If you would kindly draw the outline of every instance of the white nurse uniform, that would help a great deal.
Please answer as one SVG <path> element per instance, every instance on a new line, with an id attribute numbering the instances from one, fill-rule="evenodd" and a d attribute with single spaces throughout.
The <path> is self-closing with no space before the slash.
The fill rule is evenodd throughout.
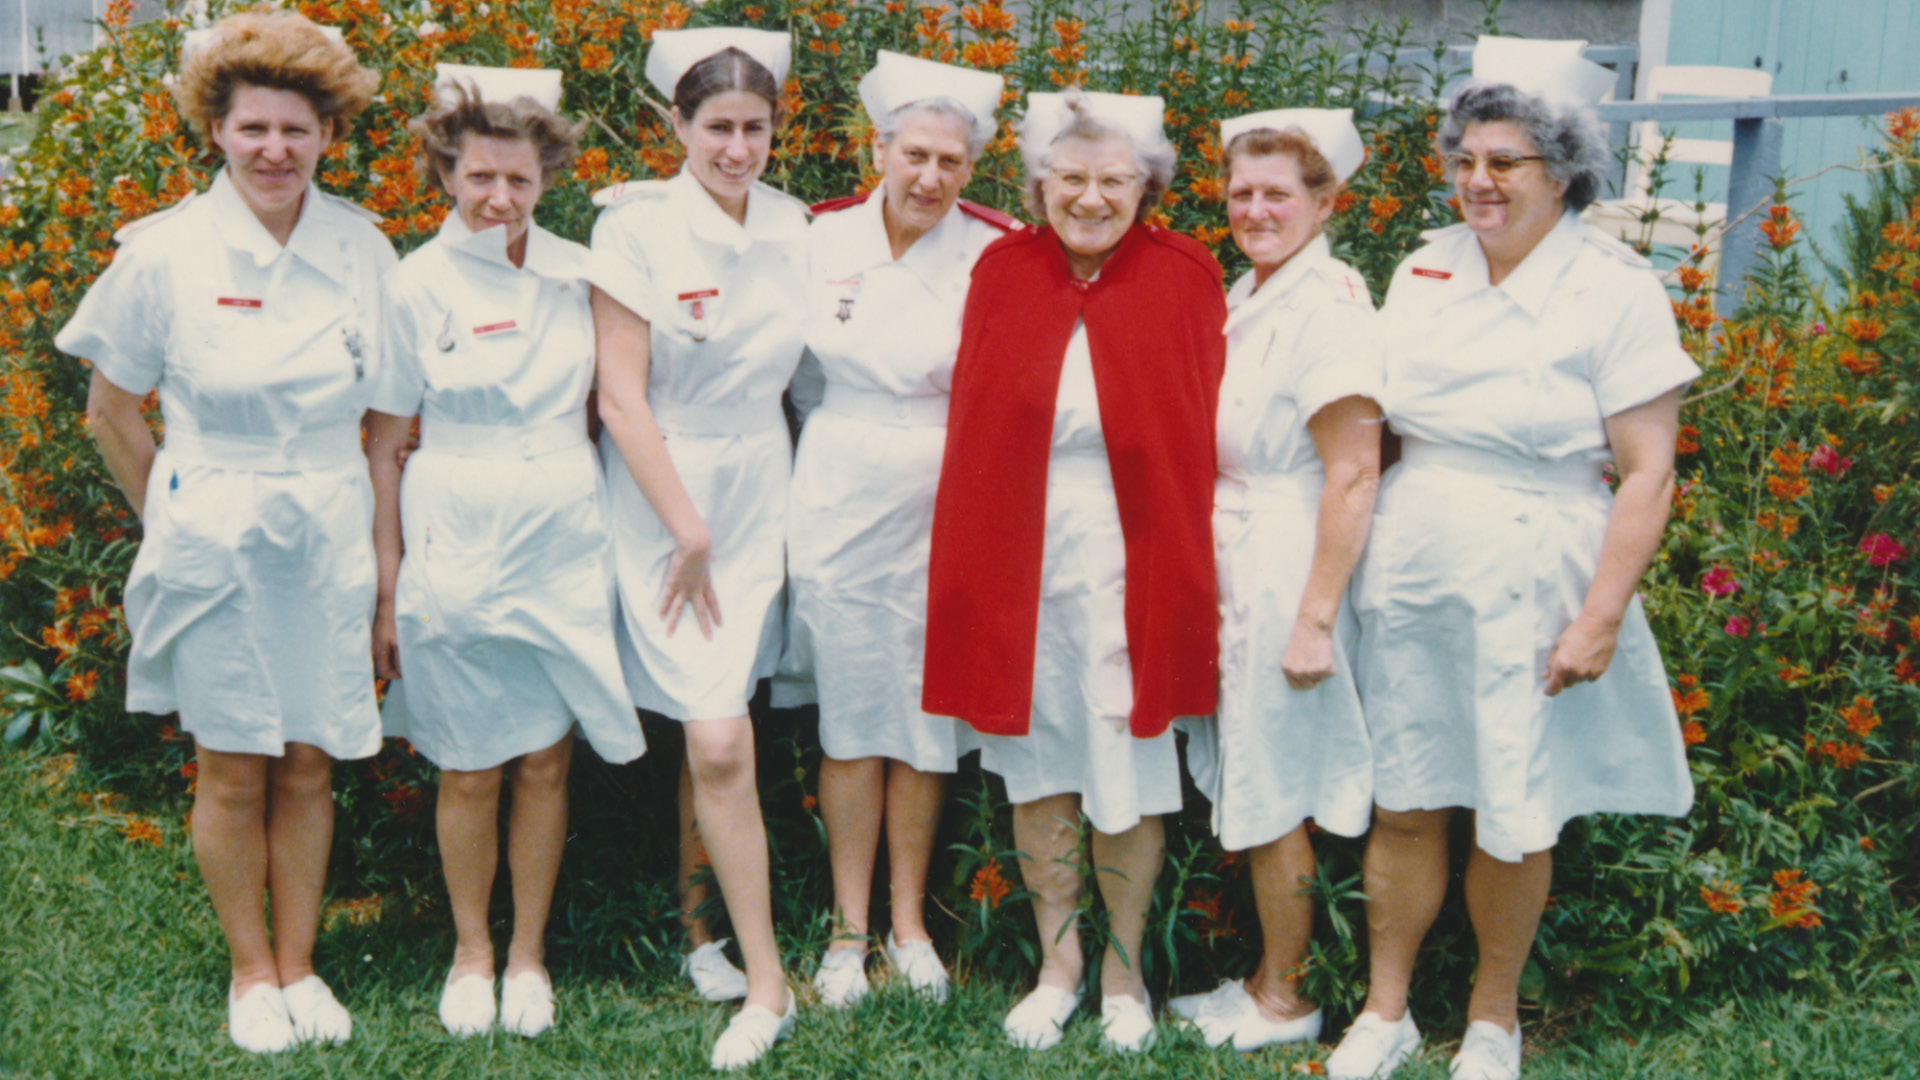
<path id="1" fill-rule="evenodd" d="M 149 476 L 141 545 L 124 592 L 131 637 L 127 705 L 130 712 L 177 713 L 199 744 L 221 752 L 281 755 L 287 743 L 312 744 L 336 759 L 377 753 L 381 734 L 373 691 L 370 632 L 376 585 L 371 530 L 372 495 L 358 427 L 380 372 L 382 291 L 396 258 L 369 212 L 308 186 L 299 220 L 284 246 L 265 230 L 222 170 L 207 193 L 122 230 L 123 247 L 55 339 L 60 350 L 85 358 L 113 385 L 136 395 L 158 390 L 166 434 Z"/>
<path id="2" fill-rule="evenodd" d="M 1680 346 L 1669 300 L 1643 259 L 1567 213 L 1501 285 L 1493 286 L 1478 241 L 1464 225 L 1437 231 L 1397 269 L 1382 313 L 1388 327 L 1385 409 L 1404 442 L 1403 460 L 1384 477 L 1372 535 L 1353 590 L 1363 632 L 1356 671 L 1376 754 L 1375 802 L 1390 811 L 1464 806 L 1476 810 L 1478 846 L 1508 862 L 1552 846 L 1567 819 L 1593 812 L 1685 814 L 1693 791 L 1661 658 L 1637 597 L 1626 610 L 1611 666 L 1598 680 L 1544 696 L 1545 669 L 1557 637 L 1580 610 L 1596 569 L 1612 498 L 1601 468 L 1611 459 L 1604 420 L 1692 381 L 1699 371 Z"/>
<path id="3" fill-rule="evenodd" d="M 803 353 L 805 206 L 758 182 L 751 189 L 744 225 L 728 216 L 690 173 L 669 180 L 631 183 L 595 194 L 605 209 L 594 227 L 593 249 L 605 259 L 597 285 L 650 324 L 648 400 L 678 475 L 712 538 L 711 577 L 723 620 L 707 640 L 687 615 L 669 637 L 656 601 L 675 543 L 632 479 L 610 436 L 602 438 L 620 600 L 617 636 L 628 689 L 637 706 L 681 721 L 743 716 L 757 680 L 773 675 L 782 646 L 786 519 L 792 448 L 780 400 Z"/>
<path id="4" fill-rule="evenodd" d="M 611 539 L 604 518 L 604 484 L 586 432 L 585 405 L 594 378 L 594 338 L 588 284 L 594 259 L 587 249 L 531 224 L 522 268 L 507 259 L 504 227 L 470 232 L 458 214 L 449 214 L 436 238 L 403 260 L 395 277 L 386 370 L 371 407 L 392 416 L 421 416 L 422 446 L 408 460 L 400 496 L 405 549 L 394 599 L 402 677 L 390 689 L 383 712 L 389 734 L 404 736 L 442 769 L 482 770 L 555 744 L 577 720 L 598 754 L 612 762 L 632 760 L 646 749 L 614 649 Z"/>
<path id="5" fill-rule="evenodd" d="M 955 207 L 895 261 L 888 240 L 879 196 L 816 219 L 809 230 L 807 341 L 826 379 L 823 403 L 809 415 L 798 450 L 791 496 L 788 541 L 794 620 L 790 630 L 810 657 L 820 706 L 820 736 L 827 756 L 841 760 L 884 756 L 932 773 L 953 771 L 962 724 L 920 710 L 929 551 L 934 500 L 942 463 L 948 397 L 971 270 L 981 251 L 1006 230 Z"/>
<path id="6" fill-rule="evenodd" d="M 1333 638 L 1335 674 L 1308 691 L 1290 689 L 1280 663 L 1297 616 L 1312 562 L 1325 470 L 1306 425 L 1323 407 L 1350 396 L 1380 399 L 1381 354 L 1377 319 L 1363 278 L 1331 255 L 1326 238 L 1316 236 L 1255 293 L 1251 273 L 1241 278 L 1228 293 L 1228 352 L 1217 422 L 1218 467 L 1213 524 L 1221 617 L 1220 694 L 1217 718 L 1182 721 L 1189 733 L 1188 764 L 1196 785 L 1212 801 L 1212 828 L 1226 850 L 1246 850 L 1281 838 L 1311 816 L 1320 827 L 1350 837 L 1365 831 L 1371 815 L 1372 755 L 1350 664 L 1359 628 L 1349 603 L 1340 603 Z"/>

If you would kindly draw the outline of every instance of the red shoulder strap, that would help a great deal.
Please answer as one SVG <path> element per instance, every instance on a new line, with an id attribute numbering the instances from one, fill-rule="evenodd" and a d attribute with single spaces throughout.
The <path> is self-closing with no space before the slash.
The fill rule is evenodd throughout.
<path id="1" fill-rule="evenodd" d="M 1001 211 L 965 200 L 960 200 L 957 205 L 960 210 L 967 215 L 986 222 L 1006 232 L 1010 232 L 1023 228 L 1023 222 Z"/>
<path id="2" fill-rule="evenodd" d="M 869 196 L 871 192 L 852 195 L 820 202 L 810 207 L 810 213 L 815 216 L 845 209 L 862 204 Z"/>

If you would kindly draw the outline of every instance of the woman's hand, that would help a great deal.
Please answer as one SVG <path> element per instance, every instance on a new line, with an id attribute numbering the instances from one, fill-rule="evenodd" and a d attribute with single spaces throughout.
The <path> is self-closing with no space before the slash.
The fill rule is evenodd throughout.
<path id="1" fill-rule="evenodd" d="M 1281 667 L 1289 687 L 1297 691 L 1311 690 L 1335 673 L 1331 629 L 1305 619 L 1296 619 L 1281 660 Z"/>
<path id="2" fill-rule="evenodd" d="M 1598 618 L 1583 612 L 1575 618 L 1557 639 L 1547 667 L 1545 694 L 1550 697 L 1575 684 L 1595 681 L 1608 669 L 1617 644 L 1618 623 L 1608 625 Z"/>
<path id="3" fill-rule="evenodd" d="M 381 605 L 376 612 L 372 628 L 372 646 L 374 667 L 377 677 L 389 680 L 402 678 L 398 656 L 396 620 L 391 606 Z"/>
<path id="4" fill-rule="evenodd" d="M 721 613 L 712 583 L 710 568 L 711 547 L 709 538 L 704 535 L 686 542 L 677 542 L 660 592 L 660 615 L 665 620 L 668 637 L 672 635 L 684 610 L 690 607 L 704 638 L 711 640 L 713 628 L 721 625 Z"/>

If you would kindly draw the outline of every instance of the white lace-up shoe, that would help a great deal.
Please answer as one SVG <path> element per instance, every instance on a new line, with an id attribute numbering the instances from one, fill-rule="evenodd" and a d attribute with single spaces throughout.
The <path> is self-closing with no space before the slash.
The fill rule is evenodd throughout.
<path id="1" fill-rule="evenodd" d="M 1081 995 L 1077 992 L 1041 985 L 1016 1004 L 1006 1017 L 1004 1027 L 1009 1041 L 1015 1045 L 1034 1050 L 1050 1049 L 1061 1041 L 1063 1026 L 1080 1005 Z"/>
<path id="2" fill-rule="evenodd" d="M 732 939 L 721 939 L 698 946 L 685 958 L 684 969 L 698 994 L 710 1002 L 725 1002 L 744 998 L 747 993 L 747 982 L 745 974 L 731 963 L 724 953 L 724 947 Z"/>
<path id="3" fill-rule="evenodd" d="M 450 971 L 438 1005 L 438 1016 L 448 1033 L 456 1038 L 483 1034 L 493 1026 L 497 1011 L 492 977 L 475 974 L 456 975 Z"/>
<path id="4" fill-rule="evenodd" d="M 301 1041 L 321 1042 L 336 1045 L 346 1044 L 353 1028 L 350 1014 L 337 1000 L 326 983 L 316 975 L 310 975 L 281 989 L 281 994 L 296 1036 Z"/>
<path id="5" fill-rule="evenodd" d="M 886 955 L 893 966 L 905 980 L 911 990 L 935 1002 L 944 1002 L 948 997 L 950 986 L 949 975 L 930 941 L 898 943 L 890 933 L 885 944 Z"/>
<path id="6" fill-rule="evenodd" d="M 268 983 L 259 983 L 237 998 L 229 993 L 228 1033 L 233 1044 L 250 1053 L 273 1053 L 287 1050 L 296 1044 L 296 1036 L 280 989 Z"/>
<path id="7" fill-rule="evenodd" d="M 866 951 L 863 947 L 842 949 L 831 949 L 824 954 L 812 982 L 823 1005 L 838 1009 L 851 1007 L 867 996 L 870 986 L 864 970 Z"/>
<path id="8" fill-rule="evenodd" d="M 746 1005 L 734 1016 L 714 1044 L 711 1057 L 711 1067 L 716 1070 L 732 1070 L 746 1067 L 761 1058 L 772 1045 L 790 1033 L 796 1022 L 796 1004 L 793 994 L 789 989 L 785 1013 L 778 1015 L 759 1005 Z"/>
<path id="9" fill-rule="evenodd" d="M 501 1026 L 508 1031 L 526 1038 L 536 1037 L 553 1026 L 555 1015 L 555 1000 L 548 977 L 540 971 L 529 970 L 505 977 L 501 984 L 499 1015 Z"/>
<path id="10" fill-rule="evenodd" d="M 1152 1045 L 1157 1035 L 1150 1003 L 1125 995 L 1103 996 L 1101 1007 L 1102 1041 L 1108 1048 L 1125 1052 L 1144 1051 Z"/>
<path id="11" fill-rule="evenodd" d="M 1495 1023 L 1475 1020 L 1466 1030 L 1460 1051 L 1451 1061 L 1450 1076 L 1455 1080 L 1519 1080 L 1521 1063 L 1521 1036 L 1517 1026 L 1513 1032 L 1508 1032 Z"/>
<path id="12" fill-rule="evenodd" d="M 1304 1016 L 1276 1021 L 1267 1019 L 1260 1011 L 1257 1003 L 1250 998 L 1248 1007 L 1236 1021 L 1231 1036 L 1235 1050 L 1242 1053 L 1248 1053 L 1270 1045 L 1317 1040 L 1321 1031 L 1323 1018 L 1320 1010 L 1316 1009 Z"/>
<path id="13" fill-rule="evenodd" d="M 1226 979 L 1211 991 L 1174 997 L 1167 1002 L 1168 1011 L 1183 1020 L 1197 1020 L 1204 1010 L 1217 1009 L 1213 1003 L 1229 1001 L 1236 1005 L 1240 999 L 1246 996 L 1241 979 Z"/>
<path id="14" fill-rule="evenodd" d="M 1388 1021 L 1371 1012 L 1362 1012 L 1326 1061 L 1328 1080 L 1369 1080 L 1390 1075 L 1418 1049 L 1419 1032 L 1409 1012 L 1398 1021 Z"/>

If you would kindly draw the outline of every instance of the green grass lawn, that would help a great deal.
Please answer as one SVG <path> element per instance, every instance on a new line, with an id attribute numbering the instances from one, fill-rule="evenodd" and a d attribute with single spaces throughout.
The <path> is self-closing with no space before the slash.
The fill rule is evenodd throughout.
<path id="1" fill-rule="evenodd" d="M 551 959 L 561 1010 L 557 1028 L 533 1042 L 505 1035 L 455 1042 L 442 1032 L 433 1011 L 452 936 L 443 911 L 391 911 L 363 925 L 341 917 L 320 938 L 318 967 L 356 1017 L 356 1035 L 347 1046 L 256 1058 L 232 1048 L 223 1031 L 226 969 L 222 943 L 178 821 L 159 822 L 158 845 L 129 839 L 125 814 L 80 790 L 59 758 L 0 750 L 0 1021 L 0 1075 L 25 1078 L 248 1077 L 432 1078 L 673 1077 L 705 1075 L 708 1047 L 730 1012 L 683 991 L 665 962 L 615 969 L 558 951 Z M 844 1015 L 803 1004 L 797 1033 L 748 1075 L 916 1080 L 950 1077 L 1265 1077 L 1315 1072 L 1328 1046 L 1248 1055 L 1211 1050 L 1169 1027 L 1150 1054 L 1120 1057 L 1100 1050 L 1095 1023 L 1076 1019 L 1062 1047 L 1037 1055 L 1006 1047 L 998 1029 L 1013 988 L 964 983 L 948 1006 L 933 1006 L 885 988 Z M 1578 1023 L 1542 1024 L 1527 1046 L 1529 1080 L 1624 1080 L 1643 1077 L 1920 1078 L 1920 995 L 1909 987 L 1873 999 L 1818 1003 L 1794 997 L 1720 1004 L 1635 1039 Z M 1438 1031 L 1418 1064 L 1397 1075 L 1404 1080 L 1442 1079 L 1457 1031 Z"/>

